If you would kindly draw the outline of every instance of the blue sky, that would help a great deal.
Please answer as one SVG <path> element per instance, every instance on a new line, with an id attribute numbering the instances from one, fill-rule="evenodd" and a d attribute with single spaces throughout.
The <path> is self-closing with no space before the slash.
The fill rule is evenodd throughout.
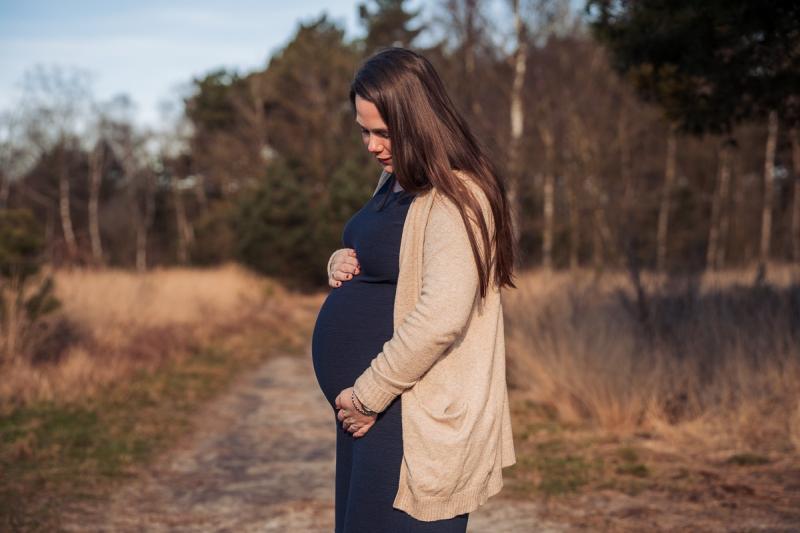
<path id="1" fill-rule="evenodd" d="M 263 67 L 273 53 L 287 43 L 295 32 L 300 21 L 307 21 L 325 11 L 344 26 L 349 38 L 362 33 L 357 21 L 357 0 L 307 0 L 283 1 L 232 0 L 213 2 L 205 0 L 178 0 L 157 2 L 152 0 L 59 1 L 51 0 L 0 0 L 0 110 L 10 109 L 20 96 L 23 73 L 36 64 L 71 66 L 87 69 L 93 74 L 93 93 L 98 100 L 105 100 L 118 93 L 128 93 L 136 103 L 140 122 L 150 124 L 159 122 L 159 101 L 177 98 L 180 85 L 219 66 L 235 68 L 242 72 Z M 421 3 L 411 1 L 409 6 L 414 7 Z"/>

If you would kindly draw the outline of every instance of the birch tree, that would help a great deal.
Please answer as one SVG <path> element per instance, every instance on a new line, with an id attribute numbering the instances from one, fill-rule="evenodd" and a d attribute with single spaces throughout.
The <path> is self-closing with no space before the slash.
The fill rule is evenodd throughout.
<path id="1" fill-rule="evenodd" d="M 24 104 L 30 116 L 29 127 L 30 138 L 39 148 L 40 154 L 52 150 L 56 151 L 59 158 L 56 170 L 58 186 L 58 213 L 69 262 L 74 262 L 78 257 L 78 246 L 73 224 L 70 189 L 72 177 L 67 156 L 68 144 L 74 145 L 79 134 L 79 122 L 83 115 L 90 99 L 89 74 L 79 69 L 66 69 L 56 66 L 48 68 L 38 65 L 25 73 L 23 84 L 25 92 Z"/>
<path id="2" fill-rule="evenodd" d="M 512 57 L 513 65 L 513 78 L 510 97 L 510 130 L 509 157 L 508 192 L 508 198 L 511 209 L 512 234 L 515 241 L 519 243 L 520 235 L 520 209 L 519 192 L 522 179 L 522 167 L 521 148 L 524 129 L 524 118 L 525 114 L 523 97 L 528 56 L 527 28 L 520 11 L 520 0 L 511 0 L 511 6 L 514 19 L 514 27 L 516 46 Z"/>

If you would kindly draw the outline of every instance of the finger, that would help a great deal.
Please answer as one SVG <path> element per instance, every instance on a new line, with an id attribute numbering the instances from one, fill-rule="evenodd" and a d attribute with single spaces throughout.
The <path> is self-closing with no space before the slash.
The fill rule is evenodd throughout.
<path id="1" fill-rule="evenodd" d="M 353 275 L 359 274 L 361 269 L 360 264 L 356 259 L 348 257 L 341 261 L 334 261 L 331 270 L 331 276 L 329 279 L 329 285 L 335 286 L 334 281 L 345 281 L 352 279 Z"/>
<path id="2" fill-rule="evenodd" d="M 342 255 L 335 258 L 331 263 L 331 270 L 340 269 L 349 265 L 354 267 L 358 265 L 358 259 L 353 255 Z"/>
<path id="3" fill-rule="evenodd" d="M 352 258 L 348 258 L 348 261 L 339 265 L 338 270 L 344 273 L 353 273 L 360 270 L 360 265 L 356 260 Z"/>
<path id="4" fill-rule="evenodd" d="M 360 268 L 360 262 L 357 258 L 353 256 L 354 257 L 348 257 L 344 259 L 347 263 L 347 264 L 352 266 L 354 270 L 359 270 Z"/>
<path id="5" fill-rule="evenodd" d="M 334 271 L 333 274 L 334 279 L 342 281 L 346 281 L 352 279 L 353 275 L 352 272 L 350 272 L 339 269 L 339 270 Z"/>

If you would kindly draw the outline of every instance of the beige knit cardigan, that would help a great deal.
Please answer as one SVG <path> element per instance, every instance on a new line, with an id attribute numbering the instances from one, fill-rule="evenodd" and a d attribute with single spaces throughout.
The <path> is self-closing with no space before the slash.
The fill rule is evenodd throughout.
<path id="1" fill-rule="evenodd" d="M 394 334 L 354 383 L 355 395 L 369 408 L 381 413 L 395 397 L 402 394 L 402 421 L 403 455 L 398 489 L 392 506 L 424 521 L 444 519 L 475 510 L 503 488 L 502 468 L 515 464 L 516 458 L 513 442 L 506 376 L 503 313 L 500 290 L 491 282 L 485 300 L 481 302 L 478 273 L 464 223 L 453 202 L 434 188 L 416 195 L 409 207 L 402 232 L 399 256 L 399 269 L 394 308 Z M 495 232 L 488 202 L 480 189 L 466 174 L 456 171 L 480 204 L 491 235 Z M 373 196 L 389 176 L 384 170 Z M 369 432 L 360 438 L 369 439 Z"/>

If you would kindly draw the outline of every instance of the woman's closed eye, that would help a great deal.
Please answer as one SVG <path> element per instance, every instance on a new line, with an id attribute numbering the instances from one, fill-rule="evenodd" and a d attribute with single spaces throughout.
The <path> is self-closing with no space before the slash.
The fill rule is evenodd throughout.
<path id="1" fill-rule="evenodd" d="M 384 132 L 383 131 L 379 132 L 375 132 L 377 136 L 388 139 L 390 137 L 389 136 L 388 132 Z M 369 130 L 362 128 L 361 131 L 361 135 L 365 136 L 369 136 L 370 132 Z"/>

